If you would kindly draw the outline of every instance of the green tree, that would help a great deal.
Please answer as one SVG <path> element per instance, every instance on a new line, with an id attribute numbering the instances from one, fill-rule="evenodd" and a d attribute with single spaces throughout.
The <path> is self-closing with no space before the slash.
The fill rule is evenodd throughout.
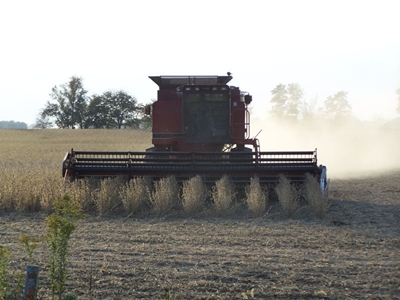
<path id="1" fill-rule="evenodd" d="M 123 91 L 108 91 L 100 95 L 94 95 L 90 97 L 90 99 L 87 110 L 86 119 L 86 126 L 93 128 L 120 128 L 124 127 L 133 128 L 142 128 L 141 124 L 143 121 L 143 105 L 138 104 L 136 98 Z"/>
<path id="2" fill-rule="evenodd" d="M 272 105 L 271 112 L 273 116 L 281 118 L 298 119 L 301 113 L 301 106 L 304 93 L 302 87 L 297 83 L 291 83 L 286 85 L 284 84 L 279 84 L 271 91 L 272 97 L 270 101 Z"/>
<path id="3" fill-rule="evenodd" d="M 87 102 L 88 100 L 86 96 L 87 92 L 83 87 L 83 82 L 82 78 L 73 76 L 68 83 L 62 85 L 53 87 L 52 92 L 50 95 L 55 104 L 48 101 L 45 107 L 41 112 L 41 117 L 44 118 L 49 117 L 55 119 L 55 124 L 60 128 L 75 128 L 77 125 L 81 128 L 86 128 L 86 120 Z"/>
<path id="4" fill-rule="evenodd" d="M 288 97 L 287 92 L 286 85 L 282 84 L 279 84 L 271 91 L 272 95 L 270 102 L 272 105 L 271 114 L 276 117 L 281 117 L 285 116 L 285 108 Z"/>
<path id="5" fill-rule="evenodd" d="M 104 92 L 105 104 L 109 110 L 108 114 L 109 118 L 109 121 L 113 128 L 121 128 L 125 125 L 133 125 L 137 124 L 137 115 L 140 108 L 137 104 L 137 99 L 123 91 L 111 92 L 113 91 Z"/>
<path id="6" fill-rule="evenodd" d="M 135 111 L 135 116 L 133 120 L 127 121 L 126 125 L 131 128 L 140 129 L 148 129 L 152 127 L 152 105 L 156 100 L 152 99 L 150 103 L 142 104 L 137 104 L 137 108 Z"/>
<path id="7" fill-rule="evenodd" d="M 332 119 L 336 119 L 350 116 L 351 112 L 351 106 L 348 101 L 347 98 L 347 92 L 341 91 L 340 91 L 335 94 L 330 96 L 325 100 L 324 105 L 324 111 L 327 117 L 328 117 Z"/>
<path id="8" fill-rule="evenodd" d="M 151 127 L 151 117 L 143 115 L 143 105 L 138 104 L 136 98 L 123 91 L 107 91 L 100 95 L 87 96 L 87 92 L 83 87 L 82 79 L 77 77 L 72 77 L 68 83 L 53 88 L 51 95 L 53 102 L 48 101 L 46 105 L 42 110 L 39 117 L 36 122 L 35 128 L 46 128 L 51 126 L 54 122 L 57 127 L 62 128 L 73 128 L 77 127 L 82 128 L 145 128 Z"/>
<path id="9" fill-rule="evenodd" d="M 109 123 L 108 110 L 103 96 L 101 95 L 94 95 L 90 97 L 90 99 L 87 111 L 87 126 L 90 128 L 110 128 L 111 126 Z"/>
<path id="10" fill-rule="evenodd" d="M 139 128 L 143 129 L 147 129 L 152 128 L 152 116 L 150 116 L 144 115 L 141 119 L 140 125 L 141 127 Z"/>
<path id="11" fill-rule="evenodd" d="M 300 115 L 300 109 L 304 93 L 302 88 L 301 87 L 298 83 L 289 83 L 287 87 L 287 91 L 288 97 L 287 102 L 285 106 L 285 112 L 286 116 L 292 119 L 298 119 Z"/>

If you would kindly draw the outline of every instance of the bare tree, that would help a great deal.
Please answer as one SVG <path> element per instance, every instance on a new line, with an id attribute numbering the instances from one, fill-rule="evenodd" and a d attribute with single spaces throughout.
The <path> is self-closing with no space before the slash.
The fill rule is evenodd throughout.
<path id="1" fill-rule="evenodd" d="M 313 118 L 315 115 L 315 111 L 318 101 L 318 96 L 316 96 L 316 97 L 308 101 L 307 100 L 303 100 L 301 105 L 300 107 L 300 111 L 303 119 L 305 120 Z"/>
<path id="2" fill-rule="evenodd" d="M 43 117 L 42 118 L 42 114 L 38 114 L 40 115 L 36 118 L 36 121 L 33 127 L 33 128 L 38 129 L 44 129 L 51 128 L 53 124 L 53 122 L 51 122 L 47 116 Z"/>

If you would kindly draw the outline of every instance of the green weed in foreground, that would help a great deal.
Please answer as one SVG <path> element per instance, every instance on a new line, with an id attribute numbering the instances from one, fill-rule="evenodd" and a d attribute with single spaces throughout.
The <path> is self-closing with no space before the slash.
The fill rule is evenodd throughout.
<path id="1" fill-rule="evenodd" d="M 0 247 L 0 300 L 16 299 L 20 299 L 23 281 L 23 273 L 16 274 L 9 271 L 9 264 L 11 257 L 11 251 L 4 247 Z"/>
<path id="2" fill-rule="evenodd" d="M 37 248 L 40 241 L 40 238 L 36 238 L 28 235 L 23 235 L 19 238 L 19 242 L 23 245 L 24 251 L 28 254 L 29 262 L 32 263 L 33 255 L 34 252 Z"/>
<path id="3" fill-rule="evenodd" d="M 167 290 L 166 290 L 164 295 L 162 296 L 161 300 L 175 300 L 177 299 L 173 294 L 171 291 Z"/>
<path id="4" fill-rule="evenodd" d="M 0 300 L 2 300 L 6 299 L 7 294 L 9 286 L 10 286 L 9 280 L 9 276 L 8 265 L 10 257 L 10 253 L 8 249 L 3 247 L 4 248 L 0 248 Z"/>
<path id="5" fill-rule="evenodd" d="M 62 198 L 55 201 L 53 205 L 54 212 L 50 216 L 46 218 L 46 224 L 49 231 L 47 236 L 47 240 L 50 251 L 50 268 L 49 273 L 52 296 L 53 300 L 57 294 L 59 300 L 62 300 L 62 295 L 65 290 L 65 284 L 67 277 L 67 270 L 66 261 L 68 254 L 68 242 L 72 233 L 76 228 L 78 220 L 85 218 L 81 206 L 78 202 L 74 201 L 66 194 Z"/>

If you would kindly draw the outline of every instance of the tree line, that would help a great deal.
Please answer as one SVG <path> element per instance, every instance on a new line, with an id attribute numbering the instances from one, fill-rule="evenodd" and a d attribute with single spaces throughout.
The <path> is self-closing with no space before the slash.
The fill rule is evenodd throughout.
<path id="1" fill-rule="evenodd" d="M 270 113 L 272 117 L 291 120 L 304 120 L 318 117 L 333 120 L 341 120 L 354 118 L 352 115 L 352 108 L 347 98 L 347 91 L 339 91 L 336 93 L 327 97 L 324 101 L 322 107 L 316 108 L 318 98 L 308 102 L 304 100 L 304 91 L 298 83 L 290 83 L 288 84 L 278 84 L 271 92 L 272 96 L 270 100 L 271 108 Z M 396 90 L 397 98 L 397 103 L 396 112 L 400 114 L 400 88 Z"/>
<path id="2" fill-rule="evenodd" d="M 0 128 L 3 129 L 27 129 L 28 127 L 28 125 L 27 124 L 23 122 L 7 121 L 0 121 Z"/>
<path id="3" fill-rule="evenodd" d="M 347 96 L 347 92 L 341 91 L 327 97 L 323 103 L 323 107 L 319 108 L 318 112 L 315 111 L 316 107 L 317 99 L 310 102 L 304 101 L 304 91 L 298 83 L 290 83 L 288 84 L 279 84 L 271 91 L 272 97 L 270 100 L 272 107 L 270 111 L 271 115 L 276 118 L 284 118 L 290 120 L 309 119 L 318 116 L 334 120 L 347 118 L 351 117 L 351 106 L 348 101 Z"/>
<path id="4" fill-rule="evenodd" d="M 36 128 L 47 128 L 55 126 L 61 128 L 150 128 L 152 124 L 151 116 L 143 114 L 144 105 L 138 103 L 136 98 L 123 91 L 107 91 L 100 95 L 95 94 L 88 97 L 88 91 L 84 89 L 82 78 L 72 76 L 69 82 L 53 88 L 51 94 L 52 101 L 48 101 L 40 113 L 35 125 Z M 352 118 L 352 108 L 348 100 L 346 91 L 340 91 L 327 97 L 320 108 L 316 111 L 317 98 L 308 102 L 304 100 L 304 89 L 297 83 L 284 84 L 280 83 L 271 91 L 271 108 L 270 113 L 272 117 L 291 120 L 304 120 L 319 117 L 333 120 L 346 119 Z M 398 104 L 396 110 L 400 114 L 400 87 L 396 92 L 398 96 Z M 0 122 L 0 128 L 9 128 L 3 126 Z M 17 124 L 9 124 L 8 126 L 17 126 Z"/>
<path id="5" fill-rule="evenodd" d="M 47 102 L 45 106 L 41 111 L 35 125 L 36 128 L 49 128 L 55 125 L 59 128 L 68 128 L 72 129 L 79 128 L 83 129 L 90 128 L 147 128 L 151 127 L 151 117 L 147 115 L 143 114 L 144 105 L 138 103 L 136 98 L 122 90 L 116 91 L 109 90 L 100 95 L 94 94 L 88 97 L 88 92 L 83 86 L 83 79 L 78 77 L 72 76 L 68 83 L 53 87 L 50 96 L 52 100 Z"/>

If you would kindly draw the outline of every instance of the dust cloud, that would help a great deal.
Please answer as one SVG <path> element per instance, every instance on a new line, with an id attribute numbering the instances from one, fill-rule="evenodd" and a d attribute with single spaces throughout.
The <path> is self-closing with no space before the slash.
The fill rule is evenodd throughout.
<path id="1" fill-rule="evenodd" d="M 252 137 L 262 130 L 257 137 L 260 141 L 262 151 L 292 151 L 313 150 L 317 148 L 318 163 L 327 166 L 329 178 L 345 178 L 364 177 L 394 170 L 400 170 L 400 122 L 383 124 L 375 124 L 371 122 L 349 121 L 336 122 L 321 120 L 291 122 L 279 120 L 263 120 L 257 119 L 251 121 L 251 131 Z"/>

